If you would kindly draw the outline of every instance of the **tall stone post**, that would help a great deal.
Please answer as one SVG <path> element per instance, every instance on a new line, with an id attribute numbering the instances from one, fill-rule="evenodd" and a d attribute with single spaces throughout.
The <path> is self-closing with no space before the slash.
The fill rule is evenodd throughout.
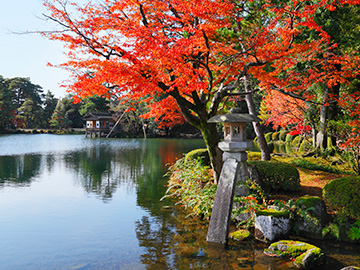
<path id="1" fill-rule="evenodd" d="M 229 229 L 233 200 L 234 195 L 239 196 L 248 196 L 248 190 L 245 185 L 241 185 L 242 181 L 244 184 L 249 178 L 246 161 L 247 159 L 247 155 L 246 150 L 252 147 L 252 142 L 246 140 L 246 123 L 249 122 L 261 121 L 258 117 L 248 114 L 242 114 L 234 108 L 230 114 L 220 115 L 211 118 L 208 122 L 215 123 L 224 123 L 224 141 L 219 143 L 219 147 L 223 152 L 223 158 L 224 164 L 220 176 L 209 226 L 207 237 L 207 241 L 212 243 L 225 244 L 228 238 Z"/>

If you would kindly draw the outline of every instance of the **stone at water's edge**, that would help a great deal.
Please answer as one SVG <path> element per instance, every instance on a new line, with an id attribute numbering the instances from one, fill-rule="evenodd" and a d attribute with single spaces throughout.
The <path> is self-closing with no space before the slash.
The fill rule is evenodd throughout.
<path id="1" fill-rule="evenodd" d="M 326 206 L 323 200 L 319 197 L 306 195 L 298 199 L 295 203 L 297 207 L 295 218 L 295 227 L 296 225 L 295 231 L 299 234 L 303 236 L 315 238 L 322 238 L 322 230 L 326 225 L 328 221 L 328 215 L 326 211 Z"/>
<path id="2" fill-rule="evenodd" d="M 287 236 L 290 230 L 290 221 L 288 212 L 279 211 L 268 209 L 269 210 L 258 211 L 255 216 L 255 237 L 260 240 L 266 242 L 271 242 L 285 236 Z"/>
<path id="3" fill-rule="evenodd" d="M 237 241 L 242 241 L 247 240 L 251 238 L 251 234 L 248 230 L 244 229 L 240 229 L 240 230 L 235 231 L 231 233 L 230 233 L 229 237 Z"/>
<path id="4" fill-rule="evenodd" d="M 324 258 L 324 254 L 321 249 L 313 245 L 299 241 L 283 240 L 270 245 L 269 248 L 264 250 L 264 254 L 268 256 L 275 257 L 281 257 L 294 258 L 293 262 L 295 266 L 304 269 L 309 269 L 322 264 Z"/>

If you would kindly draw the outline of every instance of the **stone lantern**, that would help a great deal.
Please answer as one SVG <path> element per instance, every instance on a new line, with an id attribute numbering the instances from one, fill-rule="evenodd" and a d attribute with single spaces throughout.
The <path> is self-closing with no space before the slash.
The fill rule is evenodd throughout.
<path id="1" fill-rule="evenodd" d="M 223 165 L 219 180 L 207 236 L 207 241 L 221 244 L 225 244 L 227 240 L 230 222 L 233 199 L 234 195 L 239 196 L 248 196 L 248 190 L 246 186 L 241 184 L 241 182 L 245 183 L 249 178 L 249 176 L 246 162 L 247 158 L 246 150 L 252 147 L 252 142 L 246 139 L 246 123 L 251 122 L 258 122 L 262 121 L 257 116 L 243 113 L 239 109 L 235 108 L 228 114 L 214 116 L 207 121 L 210 123 L 224 123 L 224 140 L 218 144 L 219 148 L 223 151 Z"/>
<path id="2" fill-rule="evenodd" d="M 246 123 L 251 122 L 259 122 L 262 120 L 254 115 L 242 113 L 239 108 L 232 109 L 230 114 L 221 115 L 217 115 L 213 117 L 208 120 L 209 123 L 224 123 L 224 140 L 218 144 L 219 148 L 224 152 L 223 157 L 224 162 L 229 158 L 234 158 L 239 162 L 243 162 L 247 160 L 246 150 L 252 148 L 252 141 L 248 141 L 246 138 Z"/>

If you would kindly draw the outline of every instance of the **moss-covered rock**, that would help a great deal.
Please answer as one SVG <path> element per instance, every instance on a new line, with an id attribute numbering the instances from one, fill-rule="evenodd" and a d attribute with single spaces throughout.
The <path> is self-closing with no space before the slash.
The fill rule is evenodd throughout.
<path id="1" fill-rule="evenodd" d="M 328 221 L 328 215 L 326 211 L 326 206 L 324 202 L 320 197 L 314 196 L 307 196 L 307 195 L 298 199 L 295 203 L 296 207 L 295 220 L 295 232 L 303 236 L 317 238 L 323 238 L 322 230 L 326 225 Z"/>
<path id="2" fill-rule="evenodd" d="M 351 176 L 348 177 L 336 179 L 326 184 L 323 190 L 323 196 L 329 204 L 329 205 L 343 214 L 356 219 L 360 219 L 360 176 Z"/>
<path id="3" fill-rule="evenodd" d="M 288 211 L 283 211 L 272 209 L 263 209 L 265 210 L 260 210 L 256 212 L 257 217 L 258 216 L 262 215 L 263 216 L 269 216 L 280 217 L 289 218 L 290 214 Z"/>
<path id="4" fill-rule="evenodd" d="M 238 241 L 242 241 L 247 240 L 251 238 L 251 234 L 248 230 L 244 229 L 240 229 L 240 230 L 235 231 L 231 233 L 229 234 L 231 235 L 229 235 L 231 239 Z"/>
<path id="5" fill-rule="evenodd" d="M 306 243 L 298 241 L 283 240 L 272 244 L 268 248 L 264 250 L 264 254 L 268 256 L 277 257 L 285 257 L 294 259 L 293 263 L 298 267 L 303 269 L 307 269 L 312 268 L 319 265 L 323 262 L 324 254 L 321 249 L 313 245 Z"/>
<path id="6" fill-rule="evenodd" d="M 284 211 L 279 211 L 272 209 L 266 209 L 268 210 L 257 211 L 255 215 L 255 237 L 259 240 L 266 242 L 271 242 L 280 238 L 288 236 L 290 229 L 290 224 L 289 213 Z"/>
<path id="7" fill-rule="evenodd" d="M 187 162 L 191 160 L 195 160 L 200 158 L 201 159 L 203 164 L 205 165 L 209 165 L 210 163 L 209 153 L 208 153 L 207 149 L 196 149 L 189 152 L 185 155 L 185 162 Z"/>
<path id="8" fill-rule="evenodd" d="M 275 162 L 269 161 L 249 161 L 249 164 L 254 165 L 258 171 L 259 179 L 259 183 L 264 190 L 271 191 L 283 190 L 288 191 L 295 191 L 299 190 L 300 186 L 300 179 L 298 170 L 294 167 L 288 164 L 284 163 Z"/>

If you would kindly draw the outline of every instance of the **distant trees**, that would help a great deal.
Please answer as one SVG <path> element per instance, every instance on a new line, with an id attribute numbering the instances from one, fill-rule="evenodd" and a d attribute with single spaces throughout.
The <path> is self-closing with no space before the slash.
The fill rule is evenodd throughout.
<path id="1" fill-rule="evenodd" d="M 22 78 L 18 77 L 9 79 L 4 78 L 0 75 L 0 129 L 13 128 L 48 128 L 52 127 L 56 128 L 73 127 L 82 127 L 82 120 L 79 111 L 81 104 L 74 104 L 71 96 L 67 96 L 59 101 L 49 89 L 45 95 L 41 86 L 32 83 L 29 78 Z"/>
<path id="2" fill-rule="evenodd" d="M 53 114 L 52 115 L 50 122 L 50 127 L 57 129 L 72 128 L 80 128 L 83 126 L 83 122 L 80 114 L 79 111 L 81 104 L 81 103 L 74 104 L 76 103 L 74 103 L 71 95 L 67 95 L 67 96 L 58 101 Z"/>
<path id="3" fill-rule="evenodd" d="M 0 129 L 3 129 L 10 125 L 15 111 L 16 106 L 15 108 L 14 100 L 15 96 L 13 92 L 8 89 L 6 81 L 1 75 L 0 77 Z"/>
<path id="4" fill-rule="evenodd" d="M 49 90 L 45 93 L 40 85 L 33 84 L 29 78 L 22 78 L 18 77 L 9 79 L 4 78 L 0 75 L 0 130 L 21 128 L 32 129 L 62 129 L 81 128 L 85 126 L 82 117 L 92 112 L 106 112 L 110 110 L 116 111 L 120 114 L 124 114 L 122 118 L 122 124 L 127 133 L 134 135 L 146 133 L 162 133 L 159 129 L 158 122 L 162 121 L 166 122 L 166 119 L 157 119 L 150 115 L 145 119 L 139 116 L 149 112 L 149 109 L 145 107 L 145 104 L 139 104 L 131 102 L 122 103 L 117 100 L 110 100 L 106 97 L 97 94 L 85 97 L 74 102 L 74 94 L 68 94 L 64 97 L 58 98 Z M 166 124 L 161 128 L 166 129 Z"/>
<path id="5" fill-rule="evenodd" d="M 44 102 L 43 100 L 44 104 L 43 119 L 45 126 L 48 126 L 48 124 L 51 119 L 57 104 L 58 100 L 51 92 L 49 89 L 48 92 L 43 96 Z"/>
<path id="6" fill-rule="evenodd" d="M 42 93 L 43 91 L 41 86 L 31 83 L 30 78 L 18 78 L 6 79 L 0 76 L 0 106 L 1 110 L 0 115 L 0 129 L 12 127 L 18 127 L 31 128 L 40 127 L 44 124 L 43 117 L 43 106 Z"/>
<path id="7" fill-rule="evenodd" d="M 89 96 L 83 99 L 81 103 L 79 111 L 80 115 L 84 116 L 89 113 L 93 111 L 103 112 L 107 112 L 110 108 L 110 101 L 104 97 L 97 95 L 92 95 L 94 96 Z"/>
<path id="8" fill-rule="evenodd" d="M 53 93 L 49 90 L 45 93 L 40 85 L 33 84 L 29 78 L 23 78 L 19 77 L 7 79 L 0 76 L 0 130 L 11 128 L 27 128 L 31 129 L 38 128 L 53 128 L 57 129 L 72 128 L 79 128 L 83 127 L 83 122 L 82 117 L 92 111 L 108 111 L 110 108 L 110 101 L 104 97 L 96 95 L 85 98 L 78 103 L 74 103 L 73 99 L 73 95 L 68 95 L 60 99 L 56 98 Z"/>

